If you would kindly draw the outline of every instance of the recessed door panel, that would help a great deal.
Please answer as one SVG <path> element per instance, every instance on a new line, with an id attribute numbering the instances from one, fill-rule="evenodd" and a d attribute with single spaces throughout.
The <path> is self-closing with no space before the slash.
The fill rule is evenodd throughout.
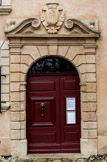
<path id="1" fill-rule="evenodd" d="M 55 98 L 53 97 L 32 97 L 30 98 L 31 108 L 31 120 L 32 118 L 31 123 L 32 121 L 31 126 L 54 126 L 54 119 L 55 111 L 54 113 L 55 109 Z"/>
<path id="2" fill-rule="evenodd" d="M 43 133 L 38 133 L 34 132 L 36 133 L 31 133 L 30 136 L 31 142 L 34 143 L 32 142 L 36 143 L 40 143 L 38 144 L 43 143 L 49 143 L 57 141 L 56 140 L 56 133 L 46 132 L 48 133 L 42 132 Z"/>
<path id="3" fill-rule="evenodd" d="M 32 78 L 30 84 L 30 90 L 33 91 L 51 91 L 55 90 L 55 82 L 53 81 L 45 80 L 47 81 L 42 80 L 36 81 L 35 79 L 35 82 Z M 44 86 L 43 87 L 43 85 L 44 85 Z"/>
<path id="4" fill-rule="evenodd" d="M 29 75 L 27 82 L 27 131 L 28 149 L 28 153 L 76 153 L 80 152 L 80 134 L 81 136 L 80 129 L 80 95 L 79 78 L 76 72 L 73 76 L 70 72 L 70 75 L 61 75 L 55 74 L 57 75 L 50 74 L 50 76 L 44 75 L 43 76 Z"/>
<path id="5" fill-rule="evenodd" d="M 75 130 L 73 133 L 73 130 L 70 132 L 65 131 L 64 137 L 64 141 L 68 142 L 72 142 L 70 141 L 74 142 L 78 140 L 78 134 Z"/>

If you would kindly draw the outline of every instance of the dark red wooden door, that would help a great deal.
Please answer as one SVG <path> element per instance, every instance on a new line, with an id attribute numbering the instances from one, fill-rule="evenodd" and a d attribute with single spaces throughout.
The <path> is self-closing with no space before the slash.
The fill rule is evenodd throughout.
<path id="1" fill-rule="evenodd" d="M 27 131 L 28 149 L 28 153 L 58 153 L 63 152 L 67 153 L 72 152 L 80 152 L 80 96 L 79 83 L 79 79 L 77 74 L 69 76 L 64 76 L 66 75 L 60 76 L 56 75 L 52 76 L 41 76 L 29 75 L 28 79 L 27 80 Z"/>

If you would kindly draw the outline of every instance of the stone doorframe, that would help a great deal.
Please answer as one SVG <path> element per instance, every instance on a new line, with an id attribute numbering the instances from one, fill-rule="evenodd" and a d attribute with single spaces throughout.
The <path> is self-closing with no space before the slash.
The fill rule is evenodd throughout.
<path id="1" fill-rule="evenodd" d="M 40 29 L 36 29 L 31 32 L 31 27 L 31 23 L 35 19 L 28 19 L 22 23 L 21 23 L 13 29 L 6 32 L 6 36 L 7 36 L 9 40 L 10 56 L 10 85 L 11 119 L 11 154 L 14 156 L 27 157 L 27 151 L 26 128 L 26 81 L 27 73 L 32 65 L 38 60 L 44 57 L 51 56 L 57 56 L 65 58 L 73 64 L 77 70 L 80 78 L 81 96 L 81 155 L 85 155 L 97 154 L 97 133 L 96 102 L 96 46 L 96 40 L 99 36 L 99 32 L 93 30 L 87 27 L 79 21 L 72 20 L 75 25 L 76 23 L 76 32 L 72 32 L 72 28 L 69 29 L 62 27 L 59 34 L 47 34 L 42 25 Z"/>

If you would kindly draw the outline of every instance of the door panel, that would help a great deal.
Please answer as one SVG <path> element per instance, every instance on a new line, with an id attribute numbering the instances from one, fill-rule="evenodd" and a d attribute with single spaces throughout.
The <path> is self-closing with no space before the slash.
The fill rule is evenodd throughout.
<path id="1" fill-rule="evenodd" d="M 31 112 L 31 124 L 32 128 L 34 126 L 54 126 L 54 122 L 55 110 L 55 98 L 53 97 L 32 97 L 30 98 Z M 41 105 L 39 104 L 43 103 L 44 103 L 44 110 L 40 110 L 43 108 L 39 106 Z"/>
<path id="2" fill-rule="evenodd" d="M 67 76 L 65 75 L 61 76 L 55 75 L 57 76 L 29 76 L 27 82 L 27 130 L 28 148 L 28 152 L 31 153 L 59 153 L 57 152 L 67 153 L 71 152 L 72 153 L 80 152 L 80 134 L 81 136 L 80 129 L 80 95 L 79 78 L 77 74 L 77 72 L 75 75 Z"/>
<path id="3" fill-rule="evenodd" d="M 78 76 L 64 76 L 60 77 L 60 95 L 61 113 L 61 152 L 80 152 L 80 97 L 79 84 L 79 80 Z M 67 99 L 75 99 L 75 109 L 75 111 L 73 107 L 73 109 L 68 109 L 67 111 L 67 106 L 70 106 L 68 105 L 67 104 Z M 71 115 L 71 124 L 69 123 L 67 123 L 67 113 L 72 114 L 75 114 L 75 121 L 76 122 L 72 123 L 72 118 L 73 116 Z M 74 106 L 72 103 L 71 104 L 71 106 Z M 76 83 L 74 84 L 69 84 L 71 83 Z M 62 102 L 63 101 L 65 102 Z"/>
<path id="4" fill-rule="evenodd" d="M 29 77 L 28 77 L 27 96 L 28 103 L 27 118 L 28 123 L 27 124 L 27 130 L 28 148 L 28 152 L 30 153 L 39 152 L 37 153 L 46 152 L 50 152 L 48 151 L 54 152 L 58 151 L 57 149 L 61 150 L 60 149 L 60 131 L 57 131 L 60 129 L 59 114 L 59 108 L 58 110 L 59 104 L 59 78 L 57 77 L 51 76 L 53 77 L 48 76 L 42 77 L 43 76 L 34 77 L 36 76 L 31 76 Z M 42 107 L 41 108 L 41 103 L 44 106 Z"/>
<path id="5" fill-rule="evenodd" d="M 41 81 L 43 80 L 36 81 L 38 80 L 33 81 L 35 80 L 31 80 L 30 85 L 30 90 L 33 91 L 52 91 L 50 90 L 54 91 L 56 87 L 55 86 L 55 82 L 53 81 L 45 80 Z"/>

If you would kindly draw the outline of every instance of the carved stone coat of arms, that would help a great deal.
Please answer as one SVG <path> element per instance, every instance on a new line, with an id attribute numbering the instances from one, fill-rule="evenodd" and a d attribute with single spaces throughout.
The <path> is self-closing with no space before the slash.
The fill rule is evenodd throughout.
<path id="1" fill-rule="evenodd" d="M 64 11 L 63 7 L 58 4 L 60 3 L 46 3 L 46 4 L 43 8 L 42 6 L 41 13 L 41 21 L 43 24 L 48 33 L 55 34 L 53 33 L 57 33 L 57 32 L 60 28 L 64 21 Z"/>

